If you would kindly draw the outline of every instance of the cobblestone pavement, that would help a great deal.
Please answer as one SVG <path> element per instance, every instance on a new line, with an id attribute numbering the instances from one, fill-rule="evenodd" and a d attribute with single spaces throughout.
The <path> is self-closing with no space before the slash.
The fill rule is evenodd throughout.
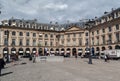
<path id="1" fill-rule="evenodd" d="M 7 64 L 6 67 L 8 68 L 3 69 L 2 72 L 3 76 L 0 77 L 0 81 L 120 81 L 120 61 L 111 61 L 108 63 L 104 62 L 103 60 L 95 59 L 93 60 L 93 64 L 88 64 L 88 59 L 84 59 L 78 58 L 79 59 L 71 58 L 67 58 L 63 61 L 65 62 L 45 62 L 33 63 L 31 62 L 27 59 L 22 59 L 22 61 L 17 62 L 18 65 Z M 23 62 L 27 62 L 27 64 L 21 65 L 20 63 Z"/>

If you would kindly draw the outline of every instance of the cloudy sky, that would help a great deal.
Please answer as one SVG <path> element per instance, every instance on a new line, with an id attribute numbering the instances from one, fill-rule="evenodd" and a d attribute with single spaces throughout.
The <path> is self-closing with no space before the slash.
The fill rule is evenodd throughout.
<path id="1" fill-rule="evenodd" d="M 12 18 L 11 17 L 22 19 L 36 19 L 40 22 L 45 23 L 49 23 L 51 21 L 61 23 L 65 23 L 69 20 L 71 22 L 77 22 L 82 19 L 93 18 L 96 16 L 98 17 L 102 15 L 103 15 L 104 11 L 111 11 L 111 8 L 119 8 L 120 6 L 120 0 L 0 0 L 0 7 L 2 12 L 0 16 L 0 20 Z"/>

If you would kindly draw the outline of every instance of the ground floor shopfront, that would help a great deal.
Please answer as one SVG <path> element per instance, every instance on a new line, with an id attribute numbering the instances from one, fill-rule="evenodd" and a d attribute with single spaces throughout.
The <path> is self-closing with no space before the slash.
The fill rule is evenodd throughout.
<path id="1" fill-rule="evenodd" d="M 52 54 L 57 55 L 63 55 L 74 56 L 75 54 L 80 56 L 85 54 L 87 52 L 87 48 L 85 46 L 83 47 L 2 47 L 2 54 L 4 55 L 9 54 L 13 54 L 26 55 L 33 54 L 37 53 L 42 56 L 43 55 L 52 55 L 50 54 L 54 55 Z M 92 55 L 98 55 L 99 56 L 104 50 L 108 49 L 112 50 L 110 49 L 120 49 L 120 45 L 118 44 L 114 45 L 109 45 L 95 46 L 91 46 L 91 51 Z"/>

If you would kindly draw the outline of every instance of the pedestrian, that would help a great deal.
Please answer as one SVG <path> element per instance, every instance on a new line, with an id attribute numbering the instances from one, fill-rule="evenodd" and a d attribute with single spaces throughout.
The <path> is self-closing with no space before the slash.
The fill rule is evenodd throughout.
<path id="1" fill-rule="evenodd" d="M 75 57 L 77 60 L 77 54 L 75 52 Z"/>
<path id="2" fill-rule="evenodd" d="M 104 61 L 107 62 L 108 58 L 106 54 L 104 57 Z"/>
<path id="3" fill-rule="evenodd" d="M 36 61 L 36 55 L 34 53 L 33 59 L 33 63 L 37 62 Z"/>
<path id="4" fill-rule="evenodd" d="M 4 68 L 5 62 L 2 56 L 2 54 L 0 54 L 0 77 L 1 75 L 1 70 Z"/>

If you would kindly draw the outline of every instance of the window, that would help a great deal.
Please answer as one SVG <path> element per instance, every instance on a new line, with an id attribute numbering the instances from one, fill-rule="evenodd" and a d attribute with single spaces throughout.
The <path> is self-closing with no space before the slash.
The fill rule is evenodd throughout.
<path id="1" fill-rule="evenodd" d="M 36 40 L 34 38 L 33 42 L 33 46 L 36 46 Z"/>
<path id="2" fill-rule="evenodd" d="M 23 42 L 23 39 L 20 39 L 19 41 L 19 45 L 22 46 L 23 44 L 22 40 Z"/>
<path id="3" fill-rule="evenodd" d="M 67 37 L 70 38 L 70 34 L 68 34 Z"/>
<path id="4" fill-rule="evenodd" d="M 109 45 L 112 41 L 112 35 L 110 33 L 108 36 L 109 40 L 108 38 L 108 43 Z"/>
<path id="5" fill-rule="evenodd" d="M 61 35 L 62 40 L 64 37 L 64 35 Z"/>
<path id="6" fill-rule="evenodd" d="M 86 45 L 88 45 L 88 39 L 86 39 Z"/>
<path id="7" fill-rule="evenodd" d="M 53 38 L 53 34 L 51 34 L 50 37 Z"/>
<path id="8" fill-rule="evenodd" d="M 12 35 L 15 36 L 16 34 L 15 30 L 14 32 L 13 30 Z"/>
<path id="9" fill-rule="evenodd" d="M 45 41 L 45 46 L 47 46 L 47 41 Z"/>
<path id="10" fill-rule="evenodd" d="M 27 39 L 26 42 L 26 46 L 29 46 L 29 39 Z"/>
<path id="11" fill-rule="evenodd" d="M 99 37 L 97 37 L 97 45 L 99 45 Z"/>
<path id="12" fill-rule="evenodd" d="M 116 42 L 120 42 L 118 41 L 120 40 L 119 33 L 116 33 Z"/>
<path id="13" fill-rule="evenodd" d="M 36 33 L 33 33 L 33 37 L 36 37 Z"/>
<path id="14" fill-rule="evenodd" d="M 29 36 L 29 32 L 26 32 L 26 36 Z"/>
<path id="15" fill-rule="evenodd" d="M 45 38 L 49 37 L 47 36 L 49 35 L 45 34 Z"/>
<path id="16" fill-rule="evenodd" d="M 50 42 L 50 46 L 53 46 L 53 42 Z"/>
<path id="17" fill-rule="evenodd" d="M 12 45 L 16 45 L 16 40 L 14 39 L 12 39 Z"/>
<path id="18" fill-rule="evenodd" d="M 109 32 L 113 31 L 112 30 L 112 28 L 110 27 L 108 27 Z"/>
<path id="19" fill-rule="evenodd" d="M 92 38 L 92 45 L 94 45 L 94 38 Z"/>
<path id="20" fill-rule="evenodd" d="M 64 41 L 60 42 L 63 44 L 61 45 L 64 45 Z"/>
<path id="21" fill-rule="evenodd" d="M 105 36 L 102 36 L 102 39 L 104 45 L 105 43 Z"/>
<path id="22" fill-rule="evenodd" d="M 81 33 L 80 32 L 79 37 L 81 37 Z"/>
<path id="23" fill-rule="evenodd" d="M 97 30 L 97 34 L 99 34 L 99 30 Z"/>
<path id="24" fill-rule="evenodd" d="M 83 40 L 79 39 L 79 45 L 82 45 L 82 41 Z"/>
<path id="25" fill-rule="evenodd" d="M 116 24 L 116 30 L 119 30 L 119 24 Z"/>
<path id="26" fill-rule="evenodd" d="M 27 25 L 27 28 L 29 28 L 29 25 Z"/>
<path id="27" fill-rule="evenodd" d="M 19 32 L 19 36 L 23 36 L 23 32 Z"/>
<path id="28" fill-rule="evenodd" d="M 7 31 L 4 31 L 4 35 L 7 35 Z"/>
<path id="29" fill-rule="evenodd" d="M 92 32 L 92 35 L 94 35 L 94 32 Z"/>
<path id="30" fill-rule="evenodd" d="M 102 32 L 105 33 L 105 29 L 102 29 Z"/>
<path id="31" fill-rule="evenodd" d="M 74 32 L 73 36 L 76 37 L 76 34 Z"/>
<path id="32" fill-rule="evenodd" d="M 4 38 L 4 45 L 8 45 L 8 43 L 7 38 Z"/>
<path id="33" fill-rule="evenodd" d="M 86 32 L 86 36 L 88 36 L 88 32 Z"/>

